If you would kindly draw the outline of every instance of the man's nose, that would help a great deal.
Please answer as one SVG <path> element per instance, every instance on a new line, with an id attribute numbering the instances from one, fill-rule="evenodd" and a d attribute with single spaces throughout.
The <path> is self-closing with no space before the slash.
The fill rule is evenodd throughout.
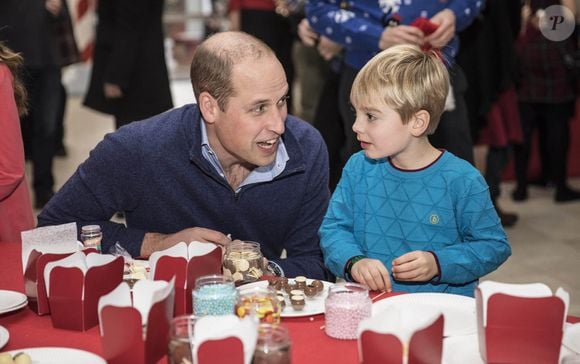
<path id="1" fill-rule="evenodd" d="M 285 129 L 285 122 L 287 115 L 286 107 L 282 108 L 276 108 L 273 113 L 269 121 L 269 130 L 279 135 L 283 134 Z"/>

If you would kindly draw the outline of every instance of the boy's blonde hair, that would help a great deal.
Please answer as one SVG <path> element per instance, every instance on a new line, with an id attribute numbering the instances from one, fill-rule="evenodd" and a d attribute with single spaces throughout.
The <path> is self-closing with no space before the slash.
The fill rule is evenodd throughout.
<path id="1" fill-rule="evenodd" d="M 371 106 L 364 105 L 379 99 L 399 114 L 404 124 L 408 123 L 416 112 L 424 110 L 430 114 L 430 123 L 425 132 L 426 136 L 432 134 L 436 129 L 445 106 L 445 102 L 449 89 L 449 77 L 448 72 L 440 56 L 434 51 L 423 51 L 412 45 L 398 45 L 384 50 L 371 59 L 361 70 L 355 78 L 351 91 L 351 103 L 356 107 Z"/>

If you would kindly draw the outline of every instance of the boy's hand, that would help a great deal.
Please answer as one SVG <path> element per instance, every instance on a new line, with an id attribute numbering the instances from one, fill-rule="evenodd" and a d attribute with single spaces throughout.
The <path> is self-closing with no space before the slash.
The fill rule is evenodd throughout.
<path id="1" fill-rule="evenodd" d="M 405 254 L 395 259 L 392 263 L 392 271 L 395 279 L 401 281 L 406 281 L 425 282 L 430 280 L 438 274 L 439 274 L 436 259 L 432 253 L 424 251 L 414 251 Z"/>
<path id="2" fill-rule="evenodd" d="M 350 273 L 354 280 L 359 283 L 364 284 L 372 290 L 378 290 L 391 292 L 391 282 L 388 270 L 381 261 L 375 259 L 365 258 L 355 263 L 352 267 Z"/>

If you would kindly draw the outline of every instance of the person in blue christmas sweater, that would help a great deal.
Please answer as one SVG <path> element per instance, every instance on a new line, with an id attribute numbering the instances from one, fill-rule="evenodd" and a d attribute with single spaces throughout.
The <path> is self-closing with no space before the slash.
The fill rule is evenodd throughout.
<path id="1" fill-rule="evenodd" d="M 353 129 L 363 150 L 349 158 L 319 231 L 325 264 L 335 275 L 364 284 L 374 290 L 418 292 L 443 292 L 472 296 L 479 278 L 498 268 L 512 254 L 506 235 L 491 201 L 487 184 L 477 169 L 448 151 L 434 148 L 427 137 L 437 129 L 449 86 L 448 72 L 438 52 L 421 50 L 413 45 L 398 45 L 381 52 L 367 63 L 355 78 L 351 93 L 351 102 L 357 112 Z"/>

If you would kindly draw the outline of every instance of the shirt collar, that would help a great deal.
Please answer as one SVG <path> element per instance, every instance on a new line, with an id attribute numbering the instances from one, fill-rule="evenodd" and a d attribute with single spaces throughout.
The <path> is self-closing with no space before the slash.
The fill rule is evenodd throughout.
<path id="1" fill-rule="evenodd" d="M 282 138 L 280 138 L 275 159 L 271 164 L 255 168 L 238 187 L 237 192 L 244 186 L 255 183 L 266 182 L 272 181 L 272 180 L 283 172 L 289 159 L 290 159 Z M 225 173 L 215 153 L 209 144 L 205 122 L 201 116 L 200 121 L 202 156 L 208 161 L 221 177 L 225 179 Z"/>

